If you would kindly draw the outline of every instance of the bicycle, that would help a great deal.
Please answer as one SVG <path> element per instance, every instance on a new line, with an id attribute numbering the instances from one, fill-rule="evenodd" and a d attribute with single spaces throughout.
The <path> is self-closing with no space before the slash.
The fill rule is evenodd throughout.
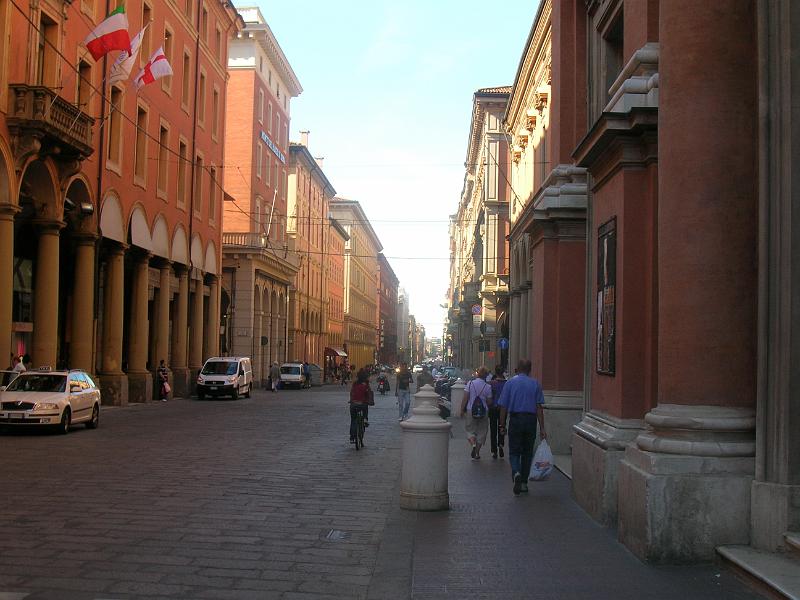
<path id="1" fill-rule="evenodd" d="M 360 450 L 364 445 L 365 422 L 364 409 L 359 407 L 355 410 L 356 426 L 355 437 L 354 442 L 356 451 Z"/>

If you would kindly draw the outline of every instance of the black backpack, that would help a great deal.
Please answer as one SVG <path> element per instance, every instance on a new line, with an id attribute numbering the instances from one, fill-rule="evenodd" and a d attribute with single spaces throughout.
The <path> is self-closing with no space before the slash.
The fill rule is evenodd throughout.
<path id="1" fill-rule="evenodd" d="M 480 395 L 484 390 L 482 388 L 480 393 L 478 393 L 473 403 L 471 411 L 471 415 L 473 419 L 480 419 L 486 417 L 487 410 L 485 405 Z M 488 385 L 484 381 L 484 386 Z"/>

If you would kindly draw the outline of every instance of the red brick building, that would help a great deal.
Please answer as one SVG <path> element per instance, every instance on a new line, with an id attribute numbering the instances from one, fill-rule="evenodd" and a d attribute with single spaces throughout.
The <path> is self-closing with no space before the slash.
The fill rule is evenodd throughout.
<path id="1" fill-rule="evenodd" d="M 378 335 L 378 364 L 394 365 L 398 362 L 397 347 L 397 323 L 396 319 L 397 311 L 399 281 L 384 254 L 380 253 L 378 257 L 378 321 L 377 325 Z"/>
<path id="2" fill-rule="evenodd" d="M 207 356 L 218 353 L 217 338 L 223 175 L 223 149 L 228 41 L 239 23 L 231 4 L 217 1 L 155 2 L 132 0 L 125 4 L 132 36 L 148 23 L 135 73 L 161 45 L 174 73 L 136 92 L 130 81 L 100 89 L 116 52 L 95 63 L 81 44 L 93 27 L 105 18 L 108 6 L 94 0 L 65 3 L 35 2 L 15 3 L 0 1 L 0 240 L 0 352 L 30 353 L 35 365 L 58 365 L 83 368 L 99 375 L 104 402 L 119 404 L 153 397 L 152 373 L 162 358 L 172 368 L 175 394 L 188 394 L 191 369 L 198 370 Z"/>
<path id="3" fill-rule="evenodd" d="M 239 11 L 246 25 L 232 42 L 228 65 L 230 101 L 226 113 L 225 149 L 228 166 L 226 189 L 230 196 L 224 207 L 223 257 L 224 282 L 221 301 L 223 318 L 223 351 L 228 354 L 252 356 L 255 381 L 266 381 L 270 363 L 287 361 L 287 321 L 289 292 L 299 268 L 299 257 L 294 251 L 294 240 L 286 235 L 289 155 L 288 129 L 291 99 L 303 92 L 299 81 L 263 16 L 257 8 L 243 8 Z"/>

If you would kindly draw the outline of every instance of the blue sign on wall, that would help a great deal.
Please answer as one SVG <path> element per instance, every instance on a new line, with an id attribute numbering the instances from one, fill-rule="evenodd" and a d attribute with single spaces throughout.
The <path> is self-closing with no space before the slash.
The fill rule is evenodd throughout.
<path id="1" fill-rule="evenodd" d="M 507 350 L 509 347 L 509 342 L 507 338 L 499 338 L 497 344 L 498 342 L 498 347 L 502 350 Z"/>

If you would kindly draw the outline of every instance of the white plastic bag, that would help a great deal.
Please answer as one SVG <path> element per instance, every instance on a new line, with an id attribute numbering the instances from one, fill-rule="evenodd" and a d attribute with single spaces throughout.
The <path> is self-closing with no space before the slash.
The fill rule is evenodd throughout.
<path id="1" fill-rule="evenodd" d="M 530 480 L 539 481 L 546 479 L 553 470 L 553 454 L 546 440 L 542 440 L 535 453 L 530 475 Z"/>

